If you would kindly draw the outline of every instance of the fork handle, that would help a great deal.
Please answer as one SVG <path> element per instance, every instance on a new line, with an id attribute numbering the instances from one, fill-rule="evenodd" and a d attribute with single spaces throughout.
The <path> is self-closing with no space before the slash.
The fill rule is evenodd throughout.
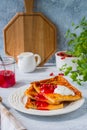
<path id="1" fill-rule="evenodd" d="M 22 130 L 28 130 L 26 129 L 25 129 L 21 123 L 15 118 L 13 114 L 9 112 L 7 108 L 1 103 L 0 104 L 0 109 L 2 114 L 3 112 L 5 116 L 10 120 L 17 130 L 19 129 Z"/>

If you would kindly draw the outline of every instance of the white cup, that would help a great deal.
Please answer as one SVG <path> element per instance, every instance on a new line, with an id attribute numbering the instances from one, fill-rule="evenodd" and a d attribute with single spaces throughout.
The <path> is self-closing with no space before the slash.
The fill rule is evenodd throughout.
<path id="1" fill-rule="evenodd" d="M 75 71 L 77 66 L 77 63 L 74 63 L 73 60 L 77 60 L 78 58 L 77 57 L 69 56 L 65 56 L 65 58 L 62 56 L 58 55 L 59 53 L 64 52 L 65 53 L 67 51 L 60 51 L 55 53 L 56 62 L 56 66 L 59 71 L 61 67 L 66 64 L 66 68 L 67 67 L 71 66 L 73 71 Z"/>
<path id="2" fill-rule="evenodd" d="M 21 53 L 21 54 L 17 56 L 18 60 L 18 66 L 20 71 L 25 72 L 33 72 L 36 68 L 41 62 L 41 58 L 40 55 L 36 54 L 34 54 L 31 52 L 23 52 L 25 53 Z"/>

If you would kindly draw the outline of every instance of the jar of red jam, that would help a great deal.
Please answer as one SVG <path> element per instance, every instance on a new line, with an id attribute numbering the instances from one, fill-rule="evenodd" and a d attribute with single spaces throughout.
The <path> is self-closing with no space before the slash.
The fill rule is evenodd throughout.
<path id="1" fill-rule="evenodd" d="M 13 86 L 13 84 L 14 86 L 16 82 L 15 77 L 15 64 L 16 62 L 14 58 L 12 57 L 2 57 L 3 61 L 1 59 L 0 62 L 0 87 L 4 88 L 8 88 Z"/>

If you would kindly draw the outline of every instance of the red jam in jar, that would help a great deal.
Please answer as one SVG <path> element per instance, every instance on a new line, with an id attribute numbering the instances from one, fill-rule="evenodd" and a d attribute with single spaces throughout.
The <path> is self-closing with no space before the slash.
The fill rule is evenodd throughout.
<path id="1" fill-rule="evenodd" d="M 0 87 L 5 88 L 7 88 L 13 86 L 15 83 L 15 73 L 13 71 L 9 70 L 0 70 Z"/>

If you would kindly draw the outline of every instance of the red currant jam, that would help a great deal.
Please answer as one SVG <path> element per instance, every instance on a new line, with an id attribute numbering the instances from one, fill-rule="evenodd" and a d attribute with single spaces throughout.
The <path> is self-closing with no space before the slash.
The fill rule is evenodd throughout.
<path id="1" fill-rule="evenodd" d="M 60 56 L 62 60 L 66 58 L 67 57 L 74 57 L 72 55 L 68 54 L 67 54 L 64 52 L 59 52 L 58 51 L 57 56 Z"/>
<path id="2" fill-rule="evenodd" d="M 54 75 L 53 71 L 51 74 L 50 72 L 50 76 L 54 76 Z"/>
<path id="3" fill-rule="evenodd" d="M 35 97 L 36 100 L 39 101 L 43 101 L 41 100 L 45 101 L 47 99 L 41 94 L 37 94 Z"/>
<path id="4" fill-rule="evenodd" d="M 0 87 L 5 88 L 7 88 L 13 86 L 15 83 L 15 73 L 13 71 L 7 70 L 1 70 L 0 73 Z"/>
<path id="5" fill-rule="evenodd" d="M 57 75 L 61 76 L 64 76 L 64 73 L 60 73 Z"/>
<path id="6" fill-rule="evenodd" d="M 48 103 L 41 101 L 36 101 L 35 103 L 37 107 L 38 110 L 49 110 L 47 109 Z"/>
<path id="7" fill-rule="evenodd" d="M 40 94 L 36 95 L 35 99 L 36 97 L 36 102 L 35 103 L 37 107 L 38 110 L 48 110 L 48 108 L 47 108 L 49 104 L 46 102 L 45 103 L 46 99 L 43 94 L 43 93 L 47 94 L 48 93 L 53 93 L 55 88 L 57 87 L 57 85 L 44 83 L 42 84 L 40 84 Z"/>
<path id="8" fill-rule="evenodd" d="M 53 93 L 55 88 L 57 87 L 57 85 L 51 84 L 41 84 L 40 87 L 40 92 L 43 93 Z"/>

